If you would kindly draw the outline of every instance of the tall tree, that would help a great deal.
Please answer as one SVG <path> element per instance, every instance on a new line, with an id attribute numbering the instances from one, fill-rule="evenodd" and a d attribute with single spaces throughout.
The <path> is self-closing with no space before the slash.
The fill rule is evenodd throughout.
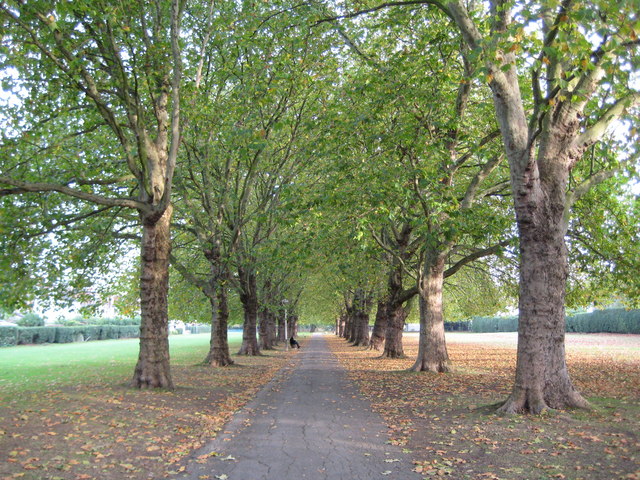
<path id="1" fill-rule="evenodd" d="M 181 76 L 180 25 L 183 1 L 156 0 L 145 4 L 129 1 L 114 4 L 99 2 L 26 2 L 18 0 L 0 3 L 0 13 L 9 47 L 1 51 L 4 74 L 12 79 L 14 94 L 21 99 L 20 115 L 3 139 L 2 149 L 6 153 L 0 174 L 0 184 L 12 186 L 3 193 L 56 192 L 86 202 L 113 208 L 130 208 L 137 211 L 142 228 L 140 286 L 142 318 L 139 356 L 132 382 L 135 387 L 173 387 L 169 364 L 167 317 L 168 265 L 170 247 L 171 189 L 180 136 L 180 90 Z M 66 147 L 81 152 L 75 157 L 66 155 Z"/>
<path id="2" fill-rule="evenodd" d="M 448 2 L 446 9 L 459 27 L 468 47 L 482 57 L 509 163 L 520 245 L 519 341 L 515 383 L 510 397 L 501 408 L 505 412 L 540 412 L 548 408 L 587 407 L 588 403 L 575 388 L 567 370 L 564 346 L 565 316 L 564 304 L 568 265 L 565 241 L 572 202 L 599 180 L 595 172 L 567 195 L 570 174 L 587 149 L 602 139 L 610 126 L 617 120 L 637 113 L 640 93 L 634 88 L 629 66 L 637 63 L 638 41 L 633 29 L 638 13 L 632 2 L 598 2 L 588 4 L 565 0 L 561 2 L 538 2 L 519 11 L 514 4 L 504 1 L 490 2 L 488 11 L 469 11 L 462 2 Z M 530 35 L 525 28 L 528 22 L 536 22 L 540 28 Z M 486 19 L 489 27 L 488 33 L 478 27 L 480 19 Z M 524 65 L 518 63 L 518 57 L 528 59 Z M 519 74 L 528 73 L 529 83 Z"/>

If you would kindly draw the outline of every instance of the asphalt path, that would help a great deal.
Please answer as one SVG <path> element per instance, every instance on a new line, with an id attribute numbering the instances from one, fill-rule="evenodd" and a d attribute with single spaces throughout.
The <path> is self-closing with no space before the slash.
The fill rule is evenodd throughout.
<path id="1" fill-rule="evenodd" d="M 423 477 L 412 471 L 411 457 L 399 447 L 388 443 L 387 429 L 379 415 L 373 412 L 370 405 L 359 393 L 329 349 L 325 337 L 316 333 L 304 345 L 291 364 L 283 370 L 242 410 L 231 420 L 217 437 L 194 454 L 182 479 L 197 480 L 207 479 L 250 480 L 300 480 L 418 479 Z"/>

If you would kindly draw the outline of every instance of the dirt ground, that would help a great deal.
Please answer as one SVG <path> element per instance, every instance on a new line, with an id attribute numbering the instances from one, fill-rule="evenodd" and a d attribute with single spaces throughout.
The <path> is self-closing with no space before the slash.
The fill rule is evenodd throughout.
<path id="1" fill-rule="evenodd" d="M 552 412 L 542 416 L 500 416 L 495 414 L 495 405 L 507 398 L 513 381 L 517 334 L 455 334 L 447 335 L 449 353 L 454 367 L 454 373 L 440 374 L 407 372 L 417 353 L 417 334 L 404 335 L 406 360 L 380 360 L 378 352 L 349 346 L 344 340 L 333 338 L 333 348 L 360 388 L 387 422 L 392 442 L 401 445 L 412 453 L 416 470 L 426 478 L 448 477 L 458 480 L 519 480 L 556 479 L 589 480 L 640 479 L 640 335 L 567 335 L 568 364 L 575 384 L 593 404 L 593 411 Z"/>
<path id="2" fill-rule="evenodd" d="M 131 389 L 125 384 L 98 384 L 59 388 L 7 397 L 0 393 L 0 479 L 57 480 L 91 480 L 158 479 L 183 471 L 185 458 L 217 433 L 235 412 L 240 408 L 287 363 L 287 358 L 280 353 L 270 352 L 264 357 L 234 357 L 238 365 L 217 369 L 199 365 L 171 367 L 174 381 L 180 386 L 173 391 L 143 391 Z"/>

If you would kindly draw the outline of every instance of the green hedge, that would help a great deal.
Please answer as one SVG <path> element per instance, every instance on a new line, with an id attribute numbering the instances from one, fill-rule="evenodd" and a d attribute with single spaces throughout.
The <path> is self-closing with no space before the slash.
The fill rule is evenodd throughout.
<path id="1" fill-rule="evenodd" d="M 70 343 L 76 341 L 102 340 L 126 338 L 134 338 L 139 337 L 140 329 L 138 325 L 84 325 L 86 326 L 64 327 L 57 327 L 56 343 Z"/>
<path id="2" fill-rule="evenodd" d="M 640 310 L 627 310 L 620 308 L 616 309 L 597 310 L 592 312 L 567 316 L 566 321 L 566 331 L 578 333 L 607 333 L 640 334 Z M 518 330 L 518 319 L 515 315 L 511 317 L 473 317 L 471 324 L 471 331 L 480 333 L 497 332 L 514 332 Z"/>
<path id="3" fill-rule="evenodd" d="M 191 325 L 186 327 L 186 329 L 191 332 L 190 333 L 194 334 L 207 333 L 211 333 L 211 325 L 202 325 L 198 324 L 196 325 Z"/>
<path id="4" fill-rule="evenodd" d="M 45 325 L 45 321 L 40 315 L 33 313 L 28 313 L 21 318 L 17 320 L 16 324 L 20 327 L 41 327 Z"/>
<path id="5" fill-rule="evenodd" d="M 32 344 L 55 343 L 70 343 L 76 341 L 102 340 L 126 338 L 135 338 L 139 337 L 140 329 L 138 325 L 104 325 L 100 326 L 90 325 L 66 327 L 55 326 L 47 327 L 26 327 L 0 326 L 0 346 L 10 346 Z"/>
<path id="6" fill-rule="evenodd" d="M 113 318 L 91 317 L 86 318 L 80 317 L 75 317 L 77 318 L 61 320 L 58 322 L 63 326 L 67 327 L 80 326 L 139 326 L 141 322 L 140 317 L 130 318 Z"/>
<path id="7" fill-rule="evenodd" d="M 17 345 L 32 344 L 55 343 L 56 335 L 56 327 L 19 327 L 17 330 Z"/>
<path id="8" fill-rule="evenodd" d="M 17 344 L 18 327 L 12 326 L 0 326 L 0 347 L 9 346 L 13 346 Z"/>
<path id="9" fill-rule="evenodd" d="M 597 310 L 590 313 L 578 314 L 567 317 L 566 332 L 595 333 L 615 333 L 640 334 L 640 310 L 627 310 L 620 308 L 616 309 Z"/>
<path id="10" fill-rule="evenodd" d="M 518 316 L 511 316 L 509 317 L 474 317 L 471 322 L 471 326 L 470 330 L 477 333 L 500 332 L 513 332 L 518 330 Z"/>

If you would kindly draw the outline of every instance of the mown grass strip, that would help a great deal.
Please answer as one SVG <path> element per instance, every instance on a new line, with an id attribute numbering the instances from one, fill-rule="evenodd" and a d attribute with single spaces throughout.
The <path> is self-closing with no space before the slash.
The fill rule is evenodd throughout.
<path id="1" fill-rule="evenodd" d="M 138 354 L 139 339 L 124 339 L 65 344 L 8 347 L 0 349 L 0 390 L 3 395 L 27 391 L 33 392 L 56 386 L 120 382 L 126 382 L 133 371 Z M 195 364 L 203 360 L 209 347 L 210 334 L 170 336 L 171 365 L 186 365 Z M 229 335 L 231 351 L 240 347 L 241 333 L 234 332 Z"/>

